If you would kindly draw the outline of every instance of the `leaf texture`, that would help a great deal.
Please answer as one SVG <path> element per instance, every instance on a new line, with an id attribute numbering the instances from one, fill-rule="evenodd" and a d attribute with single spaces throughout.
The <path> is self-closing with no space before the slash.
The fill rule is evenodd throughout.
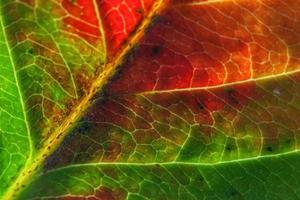
<path id="1" fill-rule="evenodd" d="M 118 61 L 127 50 L 125 43 L 129 45 L 140 37 L 141 33 L 137 34 L 126 42 L 126 37 L 139 29 L 134 27 L 146 26 L 148 20 L 139 25 L 143 16 L 146 20 L 147 13 L 140 14 L 139 18 L 130 22 L 130 26 L 123 35 L 122 41 L 114 35 L 108 37 L 113 41 L 119 41 L 114 46 L 120 52 L 115 51 L 114 63 L 109 57 L 110 52 L 107 48 L 105 32 L 114 32 L 121 33 L 123 29 L 119 30 L 118 23 L 114 22 L 112 18 L 106 19 L 106 23 L 113 25 L 107 27 L 103 26 L 100 11 L 102 15 L 108 15 L 111 9 L 120 11 L 106 1 L 12 1 L 1 1 L 1 52 L 3 59 L 1 64 L 3 84 L 1 91 L 3 96 L 1 106 L 1 120 L 3 124 L 1 128 L 1 162 L 1 186 L 0 195 L 5 199 L 15 198 L 15 194 L 26 184 L 29 178 L 39 167 L 48 154 L 54 149 L 68 129 L 88 104 L 90 98 L 97 89 L 103 86 L 102 82 L 106 80 L 118 65 Z M 149 10 L 153 2 L 149 1 L 137 5 L 133 8 L 129 8 L 132 12 L 144 5 Z M 14 101 L 16 106 L 7 102 Z M 120 14 L 126 17 L 129 13 Z M 11 95 L 10 100 L 7 95 Z"/>
<path id="2" fill-rule="evenodd" d="M 31 153 L 31 145 L 28 124 L 24 110 L 25 108 L 20 89 L 20 85 L 16 76 L 15 66 L 11 59 L 11 55 L 4 31 L 4 26 L 1 19 L 0 21 L 0 46 L 1 52 L 0 57 L 1 61 L 0 66 L 1 75 L 0 78 L 1 82 L 0 87 L 0 100 L 1 104 L 0 109 L 0 116 L 1 120 L 0 127 L 1 138 L 0 153 L 1 161 L 0 159 L 1 168 L 0 178 L 1 182 L 0 189 L 0 195 L 2 195 L 5 187 L 9 184 L 11 176 L 17 173 L 18 169 L 25 164 L 27 159 L 30 159 Z"/>
<path id="3" fill-rule="evenodd" d="M 300 31 L 298 25 L 300 21 L 300 2 L 277 0 L 206 0 L 140 1 L 136 0 L 52 1 L 28 1 L 1 1 L 1 56 L 0 68 L 6 76 L 1 76 L 1 103 L 0 117 L 6 120 L 1 125 L 0 168 L 2 172 L 0 178 L 4 183 L 0 187 L 4 199 L 213 199 L 300 199 L 298 178 L 300 109 L 299 104 Z"/>

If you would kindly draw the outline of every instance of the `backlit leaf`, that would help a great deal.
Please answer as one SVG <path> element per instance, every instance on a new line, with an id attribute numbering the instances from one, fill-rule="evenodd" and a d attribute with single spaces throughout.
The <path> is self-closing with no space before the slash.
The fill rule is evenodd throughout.
<path id="1" fill-rule="evenodd" d="M 133 0 L 93 0 L 27 1 L 1 1 L 0 62 L 0 103 L 1 130 L 0 161 L 0 195 L 5 199 L 196 199 L 300 199 L 299 169 L 300 83 L 300 2 L 296 0 L 178 0 L 169 1 Z"/>

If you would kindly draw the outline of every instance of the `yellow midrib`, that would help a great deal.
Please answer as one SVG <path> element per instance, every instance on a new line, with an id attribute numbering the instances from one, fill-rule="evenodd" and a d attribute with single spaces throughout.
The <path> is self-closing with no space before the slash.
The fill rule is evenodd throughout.
<path id="1" fill-rule="evenodd" d="M 78 120 L 83 112 L 90 106 L 92 97 L 96 94 L 97 91 L 101 90 L 106 83 L 111 78 L 118 67 L 122 62 L 124 57 L 135 45 L 143 35 L 145 30 L 151 22 L 153 17 L 161 12 L 167 5 L 168 0 L 157 0 L 152 7 L 151 11 L 149 13 L 141 23 L 138 28 L 136 32 L 129 40 L 121 49 L 122 49 L 115 57 L 115 59 L 105 64 L 104 69 L 97 77 L 93 83 L 88 93 L 79 103 L 58 128 L 54 130 L 50 137 L 45 141 L 44 145 L 41 149 L 36 155 L 31 164 L 23 168 L 19 175 L 13 183 L 8 189 L 3 197 L 4 200 L 11 200 L 16 198 L 22 188 L 26 187 L 31 178 L 37 170 L 41 167 L 45 160 L 51 153 L 55 151 L 62 141 L 67 134 L 68 129 Z"/>

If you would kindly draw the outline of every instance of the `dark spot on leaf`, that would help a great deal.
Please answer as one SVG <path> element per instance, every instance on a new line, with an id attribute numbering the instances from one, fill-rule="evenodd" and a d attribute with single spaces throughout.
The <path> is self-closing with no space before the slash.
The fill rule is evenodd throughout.
<path id="1" fill-rule="evenodd" d="M 199 102 L 198 101 L 198 105 L 197 103 L 199 109 L 203 110 L 204 108 L 203 104 Z"/>
<path id="2" fill-rule="evenodd" d="M 232 149 L 232 147 L 228 145 L 228 147 L 227 145 L 225 149 L 228 151 L 231 151 Z"/>
<path id="3" fill-rule="evenodd" d="M 204 178 L 201 176 L 197 177 L 196 180 L 200 182 L 204 181 Z"/>
<path id="4" fill-rule="evenodd" d="M 29 50 L 28 48 L 28 53 L 32 55 L 34 55 L 34 50 L 35 49 L 31 48 Z"/>
<path id="5" fill-rule="evenodd" d="M 233 88 L 229 87 L 225 87 L 224 89 L 224 93 L 225 92 L 229 94 L 236 92 L 235 91 Z"/>
<path id="6" fill-rule="evenodd" d="M 230 193 L 231 196 L 235 196 L 239 194 L 238 193 L 236 190 L 232 190 Z"/>
<path id="7" fill-rule="evenodd" d="M 224 89 L 224 93 L 225 92 L 227 97 L 228 103 L 234 104 L 238 104 L 239 103 L 237 99 L 236 98 L 236 91 L 232 88 L 228 87 Z"/>
<path id="8" fill-rule="evenodd" d="M 137 7 L 136 12 L 142 15 L 144 14 L 144 12 L 143 8 L 138 8 Z"/>
<path id="9" fill-rule="evenodd" d="M 274 151 L 273 150 L 273 147 L 272 146 L 268 146 L 267 148 L 266 146 L 266 150 L 270 152 Z"/>
<path id="10" fill-rule="evenodd" d="M 162 47 L 160 46 L 154 46 L 151 48 L 151 52 L 152 56 L 156 56 L 160 54 L 162 50 Z"/>

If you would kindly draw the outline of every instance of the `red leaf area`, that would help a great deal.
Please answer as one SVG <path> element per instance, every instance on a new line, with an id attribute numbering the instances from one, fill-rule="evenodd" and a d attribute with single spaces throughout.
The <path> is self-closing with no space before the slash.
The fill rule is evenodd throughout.
<path id="1" fill-rule="evenodd" d="M 85 0 L 62 0 L 62 6 L 65 8 L 69 15 L 63 19 L 64 23 L 67 25 L 71 27 L 72 31 L 90 43 L 94 45 L 95 41 L 101 38 L 101 35 L 99 27 L 99 17 L 98 17 L 92 0 L 89 1 Z"/>
<path id="2" fill-rule="evenodd" d="M 219 130 L 227 130 L 223 133 L 242 138 L 247 134 L 248 127 L 253 127 L 253 144 L 251 148 L 256 156 L 262 146 L 266 149 L 277 146 L 282 138 L 295 137 L 286 133 L 282 133 L 281 124 L 285 124 L 294 132 L 299 129 L 297 125 L 298 115 L 295 107 L 286 104 L 294 99 L 299 83 L 299 75 L 290 75 L 280 80 L 275 78 L 269 81 L 257 82 L 249 80 L 294 71 L 300 66 L 300 25 L 300 11 L 299 4 L 295 1 L 262 1 L 244 0 L 240 2 L 219 3 L 207 5 L 173 5 L 154 22 L 136 49 L 128 57 L 121 69 L 120 73 L 107 86 L 105 95 L 89 109 L 83 118 L 84 123 L 74 130 L 73 134 L 53 156 L 48 169 L 70 163 L 83 162 L 79 155 L 91 155 L 87 160 L 128 162 L 128 155 L 134 155 L 137 150 L 135 145 L 144 144 L 149 144 L 158 139 L 167 144 L 166 153 L 160 159 L 164 161 L 174 161 L 176 155 L 172 154 L 176 147 L 171 146 L 168 140 L 173 142 L 180 147 L 184 144 L 186 136 L 183 129 L 187 126 L 197 126 L 197 130 L 194 136 L 206 140 L 208 146 L 213 140 L 214 134 L 219 134 Z M 121 135 L 110 135 L 116 130 L 115 125 L 132 134 L 134 140 L 124 141 Z M 154 160 L 149 153 L 144 153 L 142 148 L 138 153 L 146 155 L 149 160 Z M 247 80 L 247 83 L 225 86 L 226 83 L 234 83 Z M 91 141 L 84 138 L 93 138 L 96 143 L 91 148 Z M 199 151 L 193 159 L 198 159 L 203 152 Z M 172 92 L 176 89 L 187 89 L 183 91 Z M 212 154 L 219 150 L 211 149 Z M 105 148 L 98 144 L 107 144 Z M 124 95 L 132 92 L 135 95 Z M 208 157 L 208 163 L 213 161 Z M 247 151 L 247 147 L 240 147 Z M 209 86 L 215 86 L 214 90 Z M 290 117 L 286 118 L 288 112 Z"/>
<path id="3" fill-rule="evenodd" d="M 178 89 L 215 86 L 284 73 L 295 70 L 300 63 L 295 44 L 300 43 L 299 28 L 295 23 L 300 23 L 300 13 L 295 13 L 299 4 L 291 2 L 285 3 L 281 1 L 249 1 L 211 3 L 207 5 L 175 4 L 155 22 L 133 54 L 129 56 L 128 60 L 122 68 L 121 76 L 109 86 L 108 91 L 115 94 Z M 293 12 L 286 12 L 294 7 Z"/>
<path id="4" fill-rule="evenodd" d="M 145 16 L 147 15 L 154 1 L 152 0 L 97 0 L 93 1 L 79 0 L 63 0 L 62 5 L 67 10 L 70 15 L 64 19 L 64 22 L 74 28 L 76 33 L 89 42 L 93 44 L 94 40 L 92 39 L 101 37 L 100 28 L 99 29 L 100 24 L 99 20 L 101 20 L 103 24 L 106 37 L 106 43 L 108 50 L 109 55 L 114 55 L 120 47 L 126 40 Z M 97 15 L 96 9 L 98 9 L 101 17 L 101 19 Z M 97 8 L 95 8 L 94 1 L 97 5 Z"/>
<path id="5" fill-rule="evenodd" d="M 136 27 L 141 21 L 148 13 L 154 1 L 155 0 L 98 0 L 98 4 L 101 14 L 103 23 L 105 28 L 106 40 L 107 46 L 110 54 L 114 54 L 122 44 L 135 29 Z"/>
<path id="6" fill-rule="evenodd" d="M 102 101 L 86 114 L 85 118 L 89 121 L 105 122 L 115 124 L 131 132 L 135 132 L 135 130 L 152 130 L 154 121 L 162 121 L 166 124 L 172 124 L 172 113 L 175 113 L 185 119 L 190 124 L 198 123 L 200 124 L 213 125 L 214 121 L 212 114 L 212 112 L 221 110 L 226 105 L 240 111 L 249 100 L 249 96 L 255 97 L 255 87 L 252 83 L 247 85 L 232 87 L 225 90 L 216 90 L 212 92 L 204 90 L 189 92 L 182 92 L 171 95 L 168 93 L 149 95 L 145 96 L 145 98 L 128 95 L 119 98 L 115 98 L 112 100 Z M 153 111 L 153 105 L 159 106 L 159 107 L 164 109 Z"/>

